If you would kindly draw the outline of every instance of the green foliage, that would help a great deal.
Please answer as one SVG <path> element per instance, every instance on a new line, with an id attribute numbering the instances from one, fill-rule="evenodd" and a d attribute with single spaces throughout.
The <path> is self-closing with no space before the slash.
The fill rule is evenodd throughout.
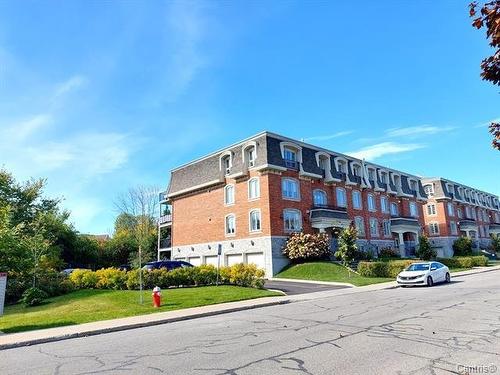
<path id="1" fill-rule="evenodd" d="M 500 253 L 500 235 L 498 234 L 496 235 L 492 234 L 490 235 L 491 239 L 491 245 L 490 245 L 492 250 L 497 253 Z"/>
<path id="2" fill-rule="evenodd" d="M 352 225 L 347 228 L 343 229 L 340 233 L 338 239 L 338 249 L 335 253 L 336 257 L 341 260 L 344 265 L 347 265 L 351 262 L 355 260 L 358 254 L 357 250 L 358 250 L 356 242 L 357 238 L 357 231 L 354 225 Z"/>
<path id="3" fill-rule="evenodd" d="M 163 268 L 150 271 L 143 271 L 143 287 L 146 289 L 151 289 L 157 286 L 164 288 L 186 286 L 196 286 L 215 285 L 217 277 L 216 267 L 209 265 L 203 265 L 198 267 L 179 268 L 169 271 Z M 76 270 L 68 277 L 75 289 L 86 289 L 90 288 L 111 289 L 124 289 L 135 290 L 139 289 L 139 270 L 137 269 L 127 272 L 111 268 L 96 271 L 86 270 Z M 220 283 L 249 287 L 262 288 L 264 283 L 264 271 L 253 265 L 236 264 L 230 267 L 222 267 L 220 270 Z"/>
<path id="4" fill-rule="evenodd" d="M 488 257 L 482 256 L 469 256 L 465 257 L 463 256 L 459 257 L 445 258 L 439 258 L 438 261 L 442 263 L 451 268 L 471 268 L 477 266 L 488 266 Z"/>
<path id="5" fill-rule="evenodd" d="M 419 237 L 419 241 L 418 248 L 416 252 L 416 256 L 424 260 L 430 260 L 435 258 L 437 254 L 436 249 L 432 248 L 427 236 L 423 235 Z"/>
<path id="6" fill-rule="evenodd" d="M 402 271 L 410 265 L 416 261 L 414 260 L 396 260 L 392 261 L 388 261 L 384 262 L 380 261 L 376 262 L 360 262 L 358 266 L 358 272 L 361 276 L 370 277 L 387 277 L 394 278 Z"/>
<path id="7" fill-rule="evenodd" d="M 40 289 L 35 287 L 31 287 L 26 290 L 22 295 L 21 302 L 27 307 L 40 305 L 48 296 L 47 293 Z"/>
<path id="8" fill-rule="evenodd" d="M 463 236 L 456 239 L 453 245 L 454 255 L 455 256 L 467 256 L 472 254 L 472 240 L 467 237 Z"/>
<path id="9" fill-rule="evenodd" d="M 311 234 L 306 234 L 302 232 L 298 233 L 292 233 L 282 249 L 282 253 L 293 262 L 309 261 L 328 258 L 330 254 L 328 237 L 325 233 Z"/>
<path id="10" fill-rule="evenodd" d="M 393 248 L 389 247 L 385 247 L 380 250 L 378 257 L 381 258 L 400 258 L 400 254 L 399 251 Z"/>

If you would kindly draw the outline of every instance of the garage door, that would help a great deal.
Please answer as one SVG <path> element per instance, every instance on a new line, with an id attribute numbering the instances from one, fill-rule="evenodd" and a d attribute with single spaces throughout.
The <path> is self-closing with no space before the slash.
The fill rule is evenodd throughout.
<path id="1" fill-rule="evenodd" d="M 178 261 L 186 261 L 186 258 L 184 257 L 176 257 L 175 260 Z"/>
<path id="2" fill-rule="evenodd" d="M 209 264 L 214 266 L 217 267 L 217 256 L 206 256 L 205 259 L 205 264 Z"/>
<path id="3" fill-rule="evenodd" d="M 250 264 L 255 264 L 258 268 L 263 269 L 265 269 L 264 258 L 264 254 L 262 253 L 250 253 L 248 254 L 247 255 L 247 263 Z"/>
<path id="4" fill-rule="evenodd" d="M 227 265 L 230 266 L 234 265 L 235 264 L 242 263 L 242 255 L 240 254 L 230 254 L 226 256 Z"/>
<path id="5" fill-rule="evenodd" d="M 201 258 L 199 257 L 190 257 L 189 259 L 188 257 L 188 262 L 194 266 L 200 266 L 201 264 Z"/>

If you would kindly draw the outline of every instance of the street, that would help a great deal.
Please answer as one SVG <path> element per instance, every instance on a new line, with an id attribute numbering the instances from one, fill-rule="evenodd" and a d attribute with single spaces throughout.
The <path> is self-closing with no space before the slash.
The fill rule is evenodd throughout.
<path id="1" fill-rule="evenodd" d="M 245 311 L 120 332 L 1 351 L 0 356 L 0 374 L 93 374 L 98 373 L 121 374 L 253 374 L 436 374 L 459 373 L 500 373 L 500 304 L 500 270 L 453 279 L 451 283 L 431 287 L 401 288 L 348 294 Z"/>

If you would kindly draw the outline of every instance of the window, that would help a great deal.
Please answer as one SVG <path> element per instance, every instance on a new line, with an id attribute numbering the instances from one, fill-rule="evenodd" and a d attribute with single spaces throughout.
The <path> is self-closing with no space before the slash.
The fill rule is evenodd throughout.
<path id="1" fill-rule="evenodd" d="M 382 195 L 380 199 L 381 205 L 381 211 L 385 213 L 388 213 L 389 211 L 389 203 L 387 197 L 383 196 Z"/>
<path id="2" fill-rule="evenodd" d="M 450 221 L 450 231 L 452 235 L 457 235 L 458 233 L 457 229 L 457 225 L 455 221 Z"/>
<path id="3" fill-rule="evenodd" d="M 455 215 L 454 208 L 453 204 L 450 202 L 447 203 L 448 214 L 449 216 L 453 216 Z"/>
<path id="4" fill-rule="evenodd" d="M 379 234 L 378 229 L 378 220 L 374 218 L 370 218 L 370 235 L 374 237 L 378 237 Z"/>
<path id="5" fill-rule="evenodd" d="M 458 218 L 462 218 L 463 216 L 462 210 L 459 208 L 457 208 L 457 214 Z"/>
<path id="6" fill-rule="evenodd" d="M 364 237 L 365 235 L 365 230 L 364 221 L 363 217 L 355 217 L 354 222 L 355 222 L 355 226 L 359 237 Z"/>
<path id="7" fill-rule="evenodd" d="M 371 180 L 375 180 L 375 170 L 371 168 L 369 168 L 368 171 L 368 179 Z"/>
<path id="8" fill-rule="evenodd" d="M 345 174 L 347 171 L 347 164 L 345 160 L 337 159 L 337 164 L 338 172 L 343 173 Z"/>
<path id="9" fill-rule="evenodd" d="M 323 170 L 325 171 L 330 169 L 330 162 L 329 158 L 328 158 L 324 156 L 320 156 L 319 159 L 319 167 Z"/>
<path id="10" fill-rule="evenodd" d="M 352 164 L 352 171 L 354 176 L 358 176 L 359 178 L 361 175 L 361 166 L 358 164 Z"/>
<path id="11" fill-rule="evenodd" d="M 246 157 L 248 162 L 248 166 L 252 168 L 255 164 L 255 148 L 253 145 L 252 147 L 248 147 L 246 150 Z"/>
<path id="12" fill-rule="evenodd" d="M 294 169 L 298 168 L 297 157 L 297 151 L 294 149 L 287 147 L 285 147 L 283 151 L 283 157 L 285 162 L 285 166 L 288 168 L 292 168 Z"/>
<path id="13" fill-rule="evenodd" d="M 327 195 L 324 191 L 320 190 L 314 190 L 313 193 L 313 202 L 314 206 L 326 206 L 327 204 Z"/>
<path id="14" fill-rule="evenodd" d="M 427 214 L 433 216 L 431 215 L 436 215 L 436 208 L 435 204 L 428 204 L 427 207 Z"/>
<path id="15" fill-rule="evenodd" d="M 298 200 L 300 199 L 299 188 L 299 184 L 296 180 L 288 178 L 284 178 L 282 181 L 282 194 L 283 198 L 287 199 Z"/>
<path id="16" fill-rule="evenodd" d="M 390 205 L 390 209 L 392 217 L 393 216 L 398 216 L 399 212 L 397 203 L 393 202 Z"/>
<path id="17" fill-rule="evenodd" d="M 409 205 L 410 211 L 410 215 L 413 217 L 418 217 L 418 211 L 417 206 L 415 202 L 410 202 Z"/>
<path id="18" fill-rule="evenodd" d="M 250 179 L 248 183 L 248 198 L 251 199 L 256 199 L 260 197 L 260 187 L 259 178 L 255 177 L 255 178 Z"/>
<path id="19" fill-rule="evenodd" d="M 466 206 L 465 210 L 466 216 L 466 218 L 470 218 L 472 217 L 471 214 L 471 210 L 469 206 Z"/>
<path id="20" fill-rule="evenodd" d="M 474 208 L 471 209 L 472 217 L 473 219 L 477 219 L 476 209 Z"/>
<path id="21" fill-rule="evenodd" d="M 336 195 L 337 205 L 340 207 L 345 207 L 347 206 L 347 202 L 346 193 L 345 189 L 337 187 L 336 190 Z"/>
<path id="22" fill-rule="evenodd" d="M 228 154 L 227 156 L 224 156 L 222 160 L 222 165 L 224 169 L 226 175 L 230 173 L 231 163 L 231 158 Z"/>
<path id="23" fill-rule="evenodd" d="M 296 232 L 301 230 L 302 229 L 301 220 L 301 215 L 300 211 L 291 209 L 285 209 L 283 214 L 284 222 L 284 228 L 286 232 Z"/>
<path id="24" fill-rule="evenodd" d="M 383 233 L 385 237 L 390 237 L 391 235 L 391 230 L 390 221 L 388 220 L 384 220 L 383 223 Z"/>
<path id="25" fill-rule="evenodd" d="M 433 222 L 429 224 L 429 231 L 431 235 L 439 234 L 439 226 L 437 222 Z"/>
<path id="26" fill-rule="evenodd" d="M 387 184 L 387 172 L 381 172 L 380 175 L 380 179 L 382 183 Z"/>
<path id="27" fill-rule="evenodd" d="M 424 191 L 426 195 L 430 196 L 434 195 L 434 189 L 432 184 L 428 184 L 424 186 Z"/>
<path id="28" fill-rule="evenodd" d="M 226 235 L 234 235 L 235 233 L 235 215 L 233 214 L 229 214 L 231 215 L 227 215 L 225 219 L 225 231 Z"/>
<path id="29" fill-rule="evenodd" d="M 373 195 L 372 194 L 368 194 L 367 198 L 368 200 L 368 209 L 371 211 L 376 211 L 375 199 Z"/>
<path id="30" fill-rule="evenodd" d="M 234 185 L 227 185 L 224 190 L 224 199 L 225 205 L 231 205 L 235 203 Z"/>
<path id="31" fill-rule="evenodd" d="M 413 191 L 417 191 L 418 187 L 418 185 L 416 181 L 414 180 L 410 180 L 410 189 Z"/>
<path id="32" fill-rule="evenodd" d="M 261 214 L 260 210 L 252 210 L 249 215 L 250 231 L 251 232 L 260 231 L 261 229 Z"/>
<path id="33" fill-rule="evenodd" d="M 352 193 L 352 197 L 353 207 L 355 209 L 362 209 L 362 199 L 361 192 L 356 190 L 355 189 Z"/>

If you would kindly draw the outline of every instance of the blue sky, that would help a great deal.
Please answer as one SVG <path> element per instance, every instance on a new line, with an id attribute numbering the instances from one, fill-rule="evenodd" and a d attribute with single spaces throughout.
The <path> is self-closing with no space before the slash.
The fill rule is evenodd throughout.
<path id="1" fill-rule="evenodd" d="M 64 197 L 64 206 L 72 211 L 72 220 L 81 232 L 106 233 L 112 230 L 115 213 L 113 200 L 130 186 L 149 184 L 167 187 L 169 169 L 265 129 L 342 152 L 346 152 L 419 175 L 442 176 L 500 195 L 499 163 L 500 153 L 491 148 L 486 122 L 500 117 L 500 89 L 479 79 L 479 63 L 490 51 L 483 33 L 471 28 L 466 1 L 430 1 L 368 1 L 348 2 L 304 1 L 212 1 L 126 2 L 70 1 L 0 1 L 0 163 L 19 179 L 46 177 L 49 195 Z"/>

